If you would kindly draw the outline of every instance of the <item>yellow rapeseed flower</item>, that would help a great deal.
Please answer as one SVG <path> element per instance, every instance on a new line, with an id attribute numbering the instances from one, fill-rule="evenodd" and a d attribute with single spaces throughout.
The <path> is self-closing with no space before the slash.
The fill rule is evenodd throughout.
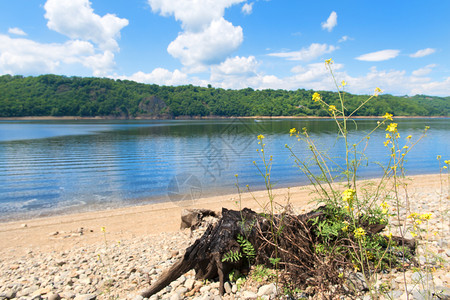
<path id="1" fill-rule="evenodd" d="M 265 138 L 264 135 L 261 134 L 257 136 L 258 140 L 263 141 L 261 140 Z"/>
<path id="2" fill-rule="evenodd" d="M 387 146 L 389 145 L 390 141 L 391 140 L 387 140 L 384 142 L 384 146 L 388 147 Z"/>
<path id="3" fill-rule="evenodd" d="M 385 135 L 386 139 L 389 139 L 393 137 L 388 133 L 386 133 L 386 137 Z"/>
<path id="4" fill-rule="evenodd" d="M 348 221 L 345 221 L 342 223 L 346 224 L 342 229 L 342 231 L 347 232 L 348 231 L 349 223 Z"/>
<path id="5" fill-rule="evenodd" d="M 389 203 L 388 205 L 385 201 L 380 204 L 380 205 L 382 209 L 382 213 L 384 214 L 387 214 L 388 212 L 388 208 L 390 207 Z"/>
<path id="6" fill-rule="evenodd" d="M 413 238 L 417 236 L 417 234 L 413 232 L 410 233 Z"/>
<path id="7" fill-rule="evenodd" d="M 101 232 L 106 232 L 106 227 L 104 226 L 102 227 L 101 228 Z"/>
<path id="8" fill-rule="evenodd" d="M 392 116 L 393 118 L 393 115 L 388 113 L 386 113 L 383 117 L 384 119 L 393 121 Z"/>
<path id="9" fill-rule="evenodd" d="M 374 91 L 374 95 L 377 96 L 381 93 L 384 92 L 378 87 L 376 87 Z"/>
<path id="10" fill-rule="evenodd" d="M 347 83 L 344 79 L 341 83 L 341 87 L 343 87 L 347 85 Z"/>
<path id="11" fill-rule="evenodd" d="M 441 159 L 441 155 L 437 155 L 437 160 L 440 160 Z"/>
<path id="12" fill-rule="evenodd" d="M 337 110 L 336 107 L 337 106 L 331 105 L 329 107 L 329 111 L 333 112 Z"/>
<path id="13" fill-rule="evenodd" d="M 327 66 L 331 64 L 333 64 L 333 60 L 330 58 L 331 59 L 326 59 L 325 62 L 326 67 Z"/>
<path id="14" fill-rule="evenodd" d="M 444 163 L 446 164 L 450 164 L 450 160 L 445 160 Z"/>
<path id="15" fill-rule="evenodd" d="M 399 124 L 395 123 L 391 123 L 387 126 L 386 131 L 393 132 L 393 133 L 397 132 L 397 125 Z"/>
<path id="16" fill-rule="evenodd" d="M 411 213 L 407 218 L 412 219 L 416 219 L 414 218 L 418 217 L 419 214 L 417 213 Z"/>
<path id="17" fill-rule="evenodd" d="M 312 97 L 312 99 L 315 103 L 316 102 L 321 100 L 321 95 L 319 93 L 315 92 Z"/>
<path id="18" fill-rule="evenodd" d="M 291 136 L 297 132 L 296 128 L 294 128 L 290 129 L 289 133 L 290 131 L 290 136 Z"/>
<path id="19" fill-rule="evenodd" d="M 356 229 L 355 228 L 354 233 L 355 237 L 359 239 L 364 237 L 366 234 L 365 230 L 362 228 L 360 227 Z"/>
<path id="20" fill-rule="evenodd" d="M 408 140 L 412 138 L 411 134 L 410 136 L 409 134 L 406 138 L 407 140 L 408 138 Z"/>
<path id="21" fill-rule="evenodd" d="M 350 205 L 352 202 L 354 198 L 354 196 L 356 192 L 354 189 L 348 189 L 343 192 L 342 197 L 343 201 L 348 203 Z"/>
<path id="22" fill-rule="evenodd" d="M 427 220 L 431 219 L 432 214 L 431 213 L 425 213 L 427 214 L 422 214 L 418 217 L 422 220 Z"/>

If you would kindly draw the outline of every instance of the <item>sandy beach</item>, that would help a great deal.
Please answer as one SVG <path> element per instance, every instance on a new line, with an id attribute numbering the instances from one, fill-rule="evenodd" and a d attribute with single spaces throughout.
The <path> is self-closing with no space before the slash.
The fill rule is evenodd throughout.
<path id="1" fill-rule="evenodd" d="M 193 201 L 164 203 L 74 214 L 10 222 L 1 224 L 0 235 L 0 240 L 5 241 L 0 244 L 0 257 L 10 257 L 19 256 L 30 251 L 37 252 L 62 251 L 77 246 L 81 247 L 101 242 L 102 238 L 101 227 L 106 227 L 111 240 L 124 240 L 149 235 L 158 234 L 162 232 L 174 232 L 179 230 L 181 210 L 185 208 L 205 208 L 218 211 L 223 207 L 230 209 L 238 209 L 239 194 L 197 199 Z M 309 211 L 315 205 L 310 203 L 313 198 L 311 186 L 278 189 L 274 191 L 276 202 L 285 204 L 289 193 L 289 200 L 298 213 Z M 440 188 L 439 174 L 412 176 L 412 183 L 409 187 L 410 195 L 422 191 L 433 191 Z M 261 208 L 255 199 L 261 202 L 265 202 L 268 194 L 264 191 L 259 191 L 252 194 L 246 193 L 241 194 L 242 206 L 254 209 Z M 444 181 L 444 190 L 448 186 L 446 176 L 443 176 Z M 83 235 L 77 235 L 82 227 Z"/>
<path id="2" fill-rule="evenodd" d="M 77 300 L 100 299 L 119 299 L 144 300 L 139 294 L 161 276 L 162 272 L 174 264 L 194 241 L 203 234 L 205 226 L 192 232 L 188 229 L 179 230 L 181 211 L 186 208 L 205 208 L 219 211 L 224 207 L 231 209 L 239 209 L 239 194 L 198 199 L 194 201 L 164 203 L 34 219 L 2 223 L 0 233 L 0 299 L 73 299 Z M 428 252 L 435 253 L 441 260 L 431 263 L 438 267 L 433 276 L 434 291 L 450 296 L 450 222 L 448 214 L 450 208 L 448 178 L 434 174 L 408 177 L 408 196 L 411 212 L 433 213 L 430 223 L 432 230 L 437 232 L 418 250 L 417 259 L 424 264 L 430 259 Z M 272 282 L 256 283 L 250 280 L 240 289 L 235 282 L 227 282 L 226 293 L 222 298 L 219 294 L 219 282 L 195 280 L 195 273 L 191 270 L 149 299 L 178 299 L 208 300 L 231 299 L 274 299 L 276 291 Z M 380 275 L 379 284 L 388 284 L 391 288 L 389 299 L 406 299 L 405 282 L 411 299 L 421 299 L 426 287 L 419 282 L 423 274 L 409 269 L 405 274 L 394 272 Z M 285 205 L 288 197 L 294 212 L 298 214 L 309 211 L 315 207 L 311 186 L 274 190 L 275 201 Z M 267 199 L 266 191 L 259 191 L 252 194 L 246 193 L 241 195 L 242 207 L 249 207 L 258 211 Z M 394 217 L 390 222 L 393 226 L 391 231 L 396 235 L 397 221 Z M 403 202 L 407 197 L 403 191 L 399 196 Z M 400 212 L 403 216 L 407 211 L 401 207 Z M 105 227 L 107 232 L 102 232 L 101 227 Z"/>

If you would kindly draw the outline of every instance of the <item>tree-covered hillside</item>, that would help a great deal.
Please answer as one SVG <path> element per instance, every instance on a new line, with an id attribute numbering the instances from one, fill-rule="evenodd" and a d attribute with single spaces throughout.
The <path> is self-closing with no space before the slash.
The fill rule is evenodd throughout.
<path id="1" fill-rule="evenodd" d="M 43 116 L 82 116 L 87 117 L 102 116 L 128 118 L 143 117 L 171 118 L 181 116 L 327 116 L 328 112 L 310 99 L 314 91 L 301 89 L 295 91 L 277 90 L 254 90 L 250 88 L 239 90 L 227 90 L 210 87 L 206 88 L 189 85 L 173 87 L 144 84 L 126 80 L 115 80 L 103 78 L 87 78 L 46 75 L 30 77 L 3 75 L 0 79 L 0 117 Z M 397 116 L 450 116 L 450 97 L 434 97 L 419 95 L 412 97 L 398 97 L 390 95 L 380 95 L 356 113 L 360 116 L 379 116 L 389 112 Z M 348 112 L 358 107 L 368 96 L 345 94 Z M 328 103 L 338 105 L 338 93 L 322 91 L 321 95 Z"/>

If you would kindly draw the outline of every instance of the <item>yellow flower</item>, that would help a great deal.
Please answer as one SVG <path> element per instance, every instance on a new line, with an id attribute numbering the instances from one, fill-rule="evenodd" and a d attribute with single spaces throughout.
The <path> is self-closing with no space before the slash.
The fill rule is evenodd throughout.
<path id="1" fill-rule="evenodd" d="M 408 149 L 409 147 L 410 146 L 405 146 L 407 145 L 403 146 L 403 149 Z"/>
<path id="2" fill-rule="evenodd" d="M 263 141 L 261 140 L 265 138 L 264 135 L 261 134 L 257 136 L 258 140 Z"/>
<path id="3" fill-rule="evenodd" d="M 413 238 L 417 236 L 417 234 L 413 232 L 411 232 L 411 235 Z"/>
<path id="4" fill-rule="evenodd" d="M 350 213 L 352 211 L 354 211 L 354 208 L 351 207 L 347 205 L 348 206 L 344 206 L 345 209 Z"/>
<path id="5" fill-rule="evenodd" d="M 359 239 L 359 238 L 363 238 L 366 234 L 365 230 L 362 228 L 358 228 L 354 230 L 354 233 L 355 237 Z"/>
<path id="6" fill-rule="evenodd" d="M 291 136 L 296 133 L 296 128 L 294 128 L 290 129 L 289 133 L 290 131 L 290 136 Z"/>
<path id="7" fill-rule="evenodd" d="M 341 87 L 343 87 L 347 85 L 347 83 L 344 79 L 341 83 Z"/>
<path id="8" fill-rule="evenodd" d="M 445 160 L 444 163 L 446 164 L 450 164 L 450 160 Z"/>
<path id="9" fill-rule="evenodd" d="M 331 64 L 333 64 L 333 60 L 330 58 L 331 59 L 326 59 L 325 62 L 326 67 L 327 66 Z"/>
<path id="10" fill-rule="evenodd" d="M 102 226 L 104 227 L 101 227 L 101 232 L 106 232 L 106 227 Z"/>
<path id="11" fill-rule="evenodd" d="M 319 93 L 315 92 L 312 97 L 312 99 L 315 103 L 316 102 L 321 100 L 321 95 Z"/>
<path id="12" fill-rule="evenodd" d="M 386 146 L 387 147 L 390 142 L 391 141 L 387 140 L 384 142 L 384 146 Z"/>
<path id="13" fill-rule="evenodd" d="M 386 139 L 389 139 L 393 137 L 388 133 L 386 133 Z"/>
<path id="14" fill-rule="evenodd" d="M 390 123 L 387 128 L 386 131 L 393 132 L 393 133 L 397 132 L 397 123 Z"/>
<path id="15" fill-rule="evenodd" d="M 447 169 L 447 166 L 443 166 L 443 169 Z"/>
<path id="16" fill-rule="evenodd" d="M 409 134 L 407 137 L 408 140 L 412 138 L 411 134 L 410 136 Z"/>
<path id="17" fill-rule="evenodd" d="M 412 213 L 406 218 L 412 219 L 416 218 L 418 215 L 418 213 Z"/>
<path id="18" fill-rule="evenodd" d="M 437 155 L 437 160 L 440 160 L 441 159 L 441 155 Z"/>
<path id="19" fill-rule="evenodd" d="M 386 113 L 383 117 L 384 119 L 393 121 L 392 116 L 393 118 L 393 115 L 388 113 Z"/>
<path id="20" fill-rule="evenodd" d="M 348 189 L 343 192 L 342 197 L 343 201 L 347 202 L 350 205 L 352 203 L 354 196 L 356 192 L 354 189 Z"/>
<path id="21" fill-rule="evenodd" d="M 329 111 L 333 112 L 337 110 L 336 107 L 337 106 L 331 105 L 329 107 Z"/>
<path id="22" fill-rule="evenodd" d="M 425 214 L 421 214 L 419 218 L 422 220 L 427 220 L 431 219 L 432 214 L 431 213 L 427 213 Z"/>
<path id="23" fill-rule="evenodd" d="M 388 237 L 390 240 L 392 237 L 392 232 L 390 232 L 384 236 Z"/>
<path id="24" fill-rule="evenodd" d="M 376 96 L 377 96 L 381 93 L 383 92 L 378 86 L 376 89 L 375 87 L 374 94 Z"/>

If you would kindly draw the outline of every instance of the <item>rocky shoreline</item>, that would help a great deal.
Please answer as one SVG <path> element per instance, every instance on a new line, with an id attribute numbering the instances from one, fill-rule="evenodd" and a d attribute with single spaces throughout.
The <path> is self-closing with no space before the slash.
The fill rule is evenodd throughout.
<path id="1" fill-rule="evenodd" d="M 99 228 L 80 228 L 72 232 L 48 232 L 48 240 L 69 239 L 75 240 L 81 236 L 94 232 L 98 234 L 98 241 L 90 245 L 74 247 L 64 251 L 41 252 L 31 248 L 22 256 L 4 255 L 0 259 L 0 299 L 74 299 L 78 300 L 99 299 L 144 299 L 138 294 L 153 282 L 182 255 L 184 250 L 203 234 L 205 227 L 192 231 L 188 229 L 170 233 L 155 234 L 120 240 L 115 239 L 107 227 L 103 233 Z M 418 262 L 436 267 L 430 275 L 420 270 L 409 270 L 405 273 L 393 271 L 387 274 L 380 274 L 375 286 L 389 291 L 390 299 L 406 299 L 405 286 L 410 294 L 409 299 L 426 299 L 425 293 L 435 294 L 435 299 L 450 299 L 450 228 L 448 191 L 442 195 L 439 188 L 418 190 L 410 196 L 411 212 L 429 212 L 433 214 L 429 223 L 430 233 L 427 237 L 428 241 L 421 240 L 417 256 Z M 195 281 L 192 270 L 149 299 L 182 299 L 274 299 L 276 295 L 275 285 L 267 280 L 258 281 L 250 275 L 246 282 L 230 282 L 225 285 L 226 293 L 223 297 L 219 296 L 218 282 Z M 314 297 L 303 291 L 298 291 L 296 297 Z M 393 219 L 391 224 L 403 224 L 403 220 Z M 369 293 L 357 297 L 363 299 L 370 299 Z M 360 282 L 360 289 L 364 289 L 364 283 Z M 390 228 L 394 234 L 398 228 Z M 401 214 L 405 215 L 406 211 L 400 210 Z"/>

